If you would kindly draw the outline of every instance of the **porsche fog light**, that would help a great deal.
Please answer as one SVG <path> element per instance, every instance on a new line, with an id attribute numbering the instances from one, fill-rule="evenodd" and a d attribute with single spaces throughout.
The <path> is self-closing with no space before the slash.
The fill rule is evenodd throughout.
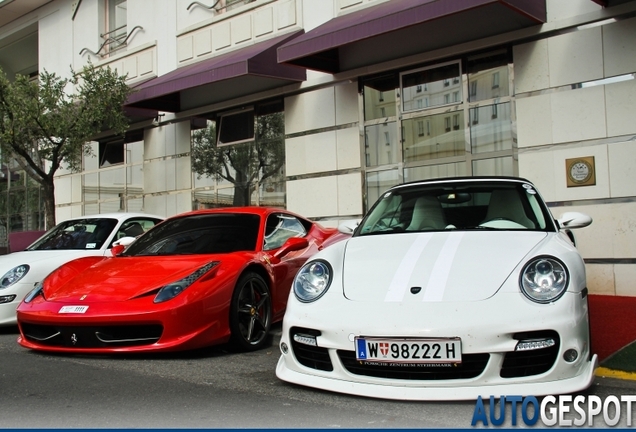
<path id="1" fill-rule="evenodd" d="M 215 266 L 219 264 L 218 260 L 207 264 L 197 270 L 188 276 L 182 279 L 172 283 L 170 283 L 160 288 L 154 300 L 154 303 L 159 303 L 167 301 L 177 296 L 193 283 Z"/>
<path id="2" fill-rule="evenodd" d="M 549 303 L 561 297 L 566 291 L 568 284 L 568 274 L 564 264 L 555 258 L 543 256 L 535 258 L 526 264 L 521 274 L 520 285 L 521 290 L 530 300 L 540 303 Z"/>
<path id="3" fill-rule="evenodd" d="M 322 296 L 329 288 L 332 276 L 332 270 L 330 265 L 326 261 L 317 260 L 305 264 L 297 274 L 294 280 L 293 285 L 294 292 L 297 298 L 302 302 L 311 302 L 316 300 Z"/>
<path id="4" fill-rule="evenodd" d="M 33 289 L 25 296 L 24 301 L 25 303 L 29 303 L 35 298 L 39 295 L 42 295 L 43 289 L 43 283 L 41 282 L 37 282 L 39 283 L 36 283 Z"/>
<path id="5" fill-rule="evenodd" d="M 563 357 L 566 362 L 571 363 L 575 361 L 578 357 L 578 353 L 577 350 L 573 349 L 569 349 L 564 352 Z"/>
<path id="6" fill-rule="evenodd" d="M 14 284 L 20 280 L 29 272 L 30 266 L 26 264 L 22 264 L 13 268 L 3 275 L 0 279 L 0 289 L 9 287 Z"/>
<path id="7" fill-rule="evenodd" d="M 8 295 L 4 296 L 0 296 L 0 304 L 13 302 L 12 301 L 16 299 L 16 295 Z"/>
<path id="8" fill-rule="evenodd" d="M 289 351 L 288 345 L 284 342 L 282 342 L 280 346 L 281 351 L 283 354 L 287 354 Z"/>

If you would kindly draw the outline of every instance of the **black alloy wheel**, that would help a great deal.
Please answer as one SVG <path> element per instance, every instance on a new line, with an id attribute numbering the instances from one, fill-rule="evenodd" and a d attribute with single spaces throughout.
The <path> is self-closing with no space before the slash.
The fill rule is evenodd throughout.
<path id="1" fill-rule="evenodd" d="M 231 344 L 242 351 L 253 351 L 264 348 L 267 344 L 271 342 L 269 337 L 272 313 L 272 304 L 268 285 L 258 273 L 248 272 L 240 277 L 235 288 L 232 299 L 230 314 Z"/>

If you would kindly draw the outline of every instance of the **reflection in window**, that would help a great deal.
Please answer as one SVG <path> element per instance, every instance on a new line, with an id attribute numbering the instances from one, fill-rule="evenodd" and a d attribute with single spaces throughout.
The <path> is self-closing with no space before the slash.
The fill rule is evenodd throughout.
<path id="1" fill-rule="evenodd" d="M 426 120 L 430 122 L 431 128 L 431 134 L 424 137 L 419 136 L 417 123 L 418 119 L 409 119 L 403 121 L 404 129 L 404 162 L 409 162 L 439 158 L 465 155 L 465 140 L 463 126 L 463 112 L 458 112 L 452 117 L 442 114 L 427 117 Z M 452 122 L 456 122 L 455 127 L 452 127 Z"/>
<path id="2" fill-rule="evenodd" d="M 513 157 L 502 157 L 498 158 L 476 160 L 472 162 L 473 176 L 488 175 L 515 176 L 514 172 Z"/>
<path id="3" fill-rule="evenodd" d="M 423 107 L 417 101 L 427 95 L 429 102 L 427 105 L 433 107 L 451 103 L 449 88 L 457 92 L 457 101 L 461 100 L 461 81 L 459 78 L 461 74 L 459 63 L 454 63 L 443 66 L 431 68 L 405 73 L 401 75 L 403 110 L 407 112 Z M 425 90 L 417 90 L 423 86 Z"/>
<path id="4" fill-rule="evenodd" d="M 472 126 L 470 130 L 472 153 L 481 153 L 505 150 L 509 150 L 513 148 L 512 126 L 510 109 L 510 103 L 503 103 L 471 109 L 471 120 Z M 482 121 L 479 121 L 481 111 Z"/>
<path id="5" fill-rule="evenodd" d="M 266 227 L 263 250 L 270 250 L 280 248 L 289 238 L 296 237 L 304 237 L 307 233 L 303 224 L 296 218 L 292 216 L 280 214 L 269 215 L 266 223 Z"/>
<path id="6" fill-rule="evenodd" d="M 192 168 L 196 175 L 195 185 L 200 186 L 202 179 L 207 186 L 204 190 L 195 189 L 195 199 L 201 208 L 227 206 L 263 205 L 285 207 L 285 157 L 284 134 L 284 117 L 282 100 L 255 105 L 254 110 L 254 139 L 238 144 L 218 146 L 217 143 L 216 122 L 208 119 L 206 127 L 192 131 Z"/>
<path id="7" fill-rule="evenodd" d="M 394 116 L 396 115 L 396 102 L 395 91 L 398 85 L 397 75 L 391 74 L 365 80 L 364 89 L 364 114 L 365 120 L 370 120 Z"/>
<path id="8" fill-rule="evenodd" d="M 365 140 L 366 166 L 376 166 L 398 162 L 396 156 L 399 152 L 397 136 L 395 126 L 395 122 L 391 122 L 385 124 L 373 125 L 365 127 Z"/>
<path id="9" fill-rule="evenodd" d="M 375 202 L 384 191 L 393 186 L 399 184 L 398 169 L 375 172 L 367 172 L 366 179 L 367 202 L 369 207 Z"/>
<path id="10" fill-rule="evenodd" d="M 490 99 L 509 95 L 508 84 L 508 70 L 509 56 L 506 50 L 497 51 L 475 56 L 469 58 L 467 63 L 468 67 L 468 76 L 470 92 L 470 100 L 474 101 Z M 500 85 L 500 83 L 506 83 L 506 85 Z"/>
<path id="11" fill-rule="evenodd" d="M 462 176 L 468 175 L 465 162 L 458 163 L 441 164 L 407 168 L 404 171 L 404 181 L 406 182 L 426 179 L 435 178 L 440 178 Z"/>
<path id="12" fill-rule="evenodd" d="M 98 148 L 99 154 L 99 167 L 107 167 L 112 165 L 124 163 L 124 141 L 106 142 L 99 142 Z"/>

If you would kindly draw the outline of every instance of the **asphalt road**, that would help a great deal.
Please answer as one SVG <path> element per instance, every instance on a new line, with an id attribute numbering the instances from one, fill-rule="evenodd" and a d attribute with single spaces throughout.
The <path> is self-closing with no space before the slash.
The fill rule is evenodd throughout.
<path id="1" fill-rule="evenodd" d="M 41 354 L 24 349 L 16 344 L 17 328 L 0 329 L 0 423 L 2 428 L 460 428 L 470 427 L 476 402 L 403 402 L 371 399 L 336 394 L 288 384 L 277 379 L 274 372 L 279 353 L 277 346 L 278 333 L 271 348 L 253 353 L 233 353 L 222 346 L 201 351 L 169 355 L 119 356 L 78 356 Z M 627 381 L 599 380 L 589 392 L 601 396 L 627 394 L 636 394 L 636 384 Z M 621 425 L 625 425 L 626 413 L 623 409 Z M 594 426 L 603 426 L 598 420 Z"/>

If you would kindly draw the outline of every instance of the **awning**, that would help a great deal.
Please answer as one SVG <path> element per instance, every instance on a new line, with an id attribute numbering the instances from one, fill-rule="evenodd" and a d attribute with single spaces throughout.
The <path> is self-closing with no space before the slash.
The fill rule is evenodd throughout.
<path id="1" fill-rule="evenodd" d="M 546 0 L 390 0 L 368 8 L 337 17 L 282 45 L 278 50 L 278 62 L 292 64 L 330 73 L 340 72 L 429 51 L 541 24 L 546 22 Z"/>
<path id="2" fill-rule="evenodd" d="M 276 57 L 276 48 L 303 32 L 299 31 L 281 36 L 193 64 L 178 69 L 164 75 L 145 82 L 135 87 L 124 106 L 153 109 L 161 111 L 178 112 L 214 103 L 303 81 L 306 79 L 306 69 L 278 63 Z"/>

